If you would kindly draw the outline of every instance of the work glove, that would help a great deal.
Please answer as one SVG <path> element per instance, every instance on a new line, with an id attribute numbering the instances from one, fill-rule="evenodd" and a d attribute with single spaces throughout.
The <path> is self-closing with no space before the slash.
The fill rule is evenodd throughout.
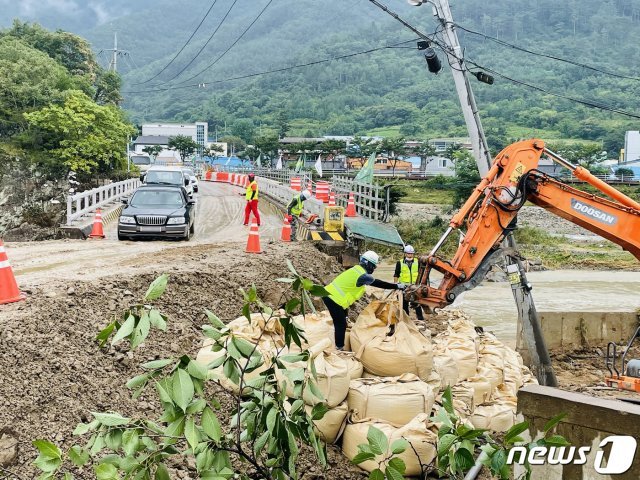
<path id="1" fill-rule="evenodd" d="M 407 287 L 408 286 L 404 283 L 397 283 L 397 289 L 402 290 L 404 291 Z"/>
<path id="2" fill-rule="evenodd" d="M 288 215 L 288 219 L 287 219 L 289 223 L 292 223 L 293 217 L 292 215 Z"/>

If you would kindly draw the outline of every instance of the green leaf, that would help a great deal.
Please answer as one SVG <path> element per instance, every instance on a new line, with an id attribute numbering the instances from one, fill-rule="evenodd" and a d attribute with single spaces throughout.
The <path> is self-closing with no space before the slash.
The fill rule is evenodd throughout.
<path id="1" fill-rule="evenodd" d="M 132 456 L 136 451 L 139 445 L 139 435 L 136 429 L 131 429 L 124 432 L 122 436 L 122 446 L 124 451 L 127 456 Z"/>
<path id="2" fill-rule="evenodd" d="M 457 439 L 457 436 L 453 434 L 446 434 L 438 439 L 437 446 L 437 450 L 438 456 L 442 456 L 446 454 L 450 449 L 453 444 Z"/>
<path id="3" fill-rule="evenodd" d="M 492 455 L 490 465 L 491 470 L 495 474 L 499 474 L 504 467 L 506 466 L 506 462 L 507 458 L 506 453 L 504 449 L 499 449 Z"/>
<path id="4" fill-rule="evenodd" d="M 121 325 L 113 339 L 112 338 L 111 344 L 114 345 L 122 340 L 128 336 L 134 331 L 135 323 L 135 317 L 130 314 L 125 322 Z"/>
<path id="5" fill-rule="evenodd" d="M 529 421 L 525 421 L 514 425 L 505 433 L 504 442 L 507 443 L 511 443 L 513 439 L 514 439 L 529 428 Z"/>
<path id="6" fill-rule="evenodd" d="M 133 336 L 131 340 L 131 348 L 134 349 L 144 342 L 148 335 L 150 330 L 150 321 L 148 316 L 146 312 L 144 312 L 137 325 L 134 331 Z"/>
<path id="7" fill-rule="evenodd" d="M 223 372 L 226 377 L 232 382 L 238 386 L 240 377 L 237 367 L 235 363 L 232 359 L 228 358 L 224 363 Z"/>
<path id="8" fill-rule="evenodd" d="M 75 436 L 82 435 L 94 430 L 99 426 L 99 422 L 97 420 L 93 420 L 93 421 L 87 424 L 78 424 L 72 434 Z"/>
<path id="9" fill-rule="evenodd" d="M 442 396 L 442 404 L 446 412 L 450 415 L 454 415 L 455 413 L 453 405 L 452 394 L 450 386 L 448 386 L 445 390 Z"/>
<path id="10" fill-rule="evenodd" d="M 117 470 L 115 466 L 107 463 L 103 463 L 95 466 L 94 469 L 97 480 L 117 480 L 120 478 Z"/>
<path id="11" fill-rule="evenodd" d="M 255 443 L 254 448 L 254 452 L 256 456 L 259 456 L 263 449 L 266 444 L 270 438 L 271 435 L 269 431 L 265 431 L 258 439 Z"/>
<path id="12" fill-rule="evenodd" d="M 292 272 L 294 276 L 298 277 L 299 276 L 292 263 L 289 259 L 286 259 L 286 263 L 289 270 Z"/>
<path id="13" fill-rule="evenodd" d="M 158 298 L 165 292 L 167 286 L 168 278 L 169 278 L 167 274 L 164 274 L 154 280 L 150 285 L 145 295 L 144 299 L 150 301 L 156 300 Z"/>
<path id="14" fill-rule="evenodd" d="M 186 413 L 189 414 L 197 414 L 203 411 L 207 404 L 207 403 L 204 399 L 200 398 L 195 400 L 187 407 Z"/>
<path id="15" fill-rule="evenodd" d="M 118 414 L 101 413 L 97 412 L 91 412 L 95 419 L 99 421 L 102 425 L 109 426 L 116 426 L 123 425 L 129 423 L 131 419 L 123 417 Z"/>
<path id="16" fill-rule="evenodd" d="M 129 380 L 126 384 L 126 386 L 130 389 L 134 389 L 143 385 L 149 380 L 149 374 L 143 374 L 135 377 Z"/>
<path id="17" fill-rule="evenodd" d="M 155 475 L 154 476 L 154 480 L 171 480 L 169 473 L 166 466 L 163 464 L 157 464 L 156 469 Z"/>
<path id="18" fill-rule="evenodd" d="M 61 459 L 62 455 L 60 449 L 56 445 L 51 442 L 44 440 L 36 440 L 31 443 L 36 447 L 42 457 L 46 459 Z"/>
<path id="19" fill-rule="evenodd" d="M 225 328 L 225 324 L 214 314 L 208 310 L 205 310 L 205 313 L 208 318 L 208 319 L 213 326 L 219 329 Z"/>
<path id="20" fill-rule="evenodd" d="M 116 451 L 120 448 L 122 440 L 122 431 L 119 429 L 111 429 L 105 436 L 105 443 L 110 450 Z"/>
<path id="21" fill-rule="evenodd" d="M 409 442 L 404 439 L 396 439 L 391 445 L 391 450 L 394 455 L 400 454 L 404 452 L 409 446 Z"/>
<path id="22" fill-rule="evenodd" d="M 388 480 L 404 480 L 404 475 L 398 471 L 390 465 L 388 465 L 385 469 L 385 474 Z"/>
<path id="23" fill-rule="evenodd" d="M 316 285 L 314 284 L 309 291 L 310 294 L 314 296 L 321 297 L 325 297 L 329 296 L 329 292 L 326 290 L 324 286 L 320 285 Z"/>
<path id="24" fill-rule="evenodd" d="M 156 388 L 158 392 L 160 400 L 165 403 L 169 403 L 173 404 L 173 400 L 170 392 L 172 391 L 171 387 L 171 383 L 168 378 L 166 378 L 156 383 Z"/>
<path id="25" fill-rule="evenodd" d="M 40 470 L 44 472 L 49 475 L 43 475 L 39 478 L 53 478 L 51 474 L 57 470 L 61 464 L 61 459 L 57 459 L 45 458 L 39 455 L 33 463 L 40 469 Z"/>
<path id="26" fill-rule="evenodd" d="M 242 309 L 242 313 L 245 318 L 247 318 L 247 320 L 251 321 L 250 303 L 245 303 Z"/>
<path id="27" fill-rule="evenodd" d="M 315 405 L 314 405 L 311 412 L 311 416 L 312 420 L 321 420 L 324 416 L 329 410 L 327 404 L 323 403 L 319 403 Z"/>
<path id="28" fill-rule="evenodd" d="M 370 473 L 369 480 L 385 480 L 385 476 L 383 472 L 378 468 L 377 468 Z"/>
<path id="29" fill-rule="evenodd" d="M 143 368 L 149 370 L 154 370 L 163 368 L 172 363 L 175 362 L 175 359 L 170 358 L 168 359 L 164 359 L 156 360 L 145 363 L 140 366 Z"/>
<path id="30" fill-rule="evenodd" d="M 544 438 L 545 444 L 545 445 L 550 446 L 560 447 L 565 446 L 569 446 L 572 444 L 566 440 L 564 436 L 558 435 L 552 435 L 552 436 Z"/>
<path id="31" fill-rule="evenodd" d="M 187 372 L 193 377 L 197 379 L 203 380 L 207 380 L 207 375 L 208 373 L 206 368 L 202 365 L 194 360 L 191 360 L 188 365 Z"/>
<path id="32" fill-rule="evenodd" d="M 567 416 L 567 413 L 560 413 L 549 420 L 545 425 L 543 429 L 545 433 L 545 434 L 555 427 L 563 419 Z"/>
<path id="33" fill-rule="evenodd" d="M 205 434 L 210 438 L 217 443 L 219 443 L 221 439 L 222 435 L 222 431 L 220 423 L 217 417 L 213 411 L 208 407 L 206 407 L 203 412 L 201 422 L 202 420 L 202 427 Z"/>
<path id="34" fill-rule="evenodd" d="M 301 304 L 300 300 L 298 298 L 294 298 L 290 300 L 285 304 L 285 312 L 290 315 L 294 312 L 297 307 Z"/>
<path id="35" fill-rule="evenodd" d="M 80 467 L 84 465 L 88 462 L 89 458 L 89 452 L 85 450 L 81 447 L 76 445 L 71 448 L 68 453 L 70 459 L 75 465 Z"/>
<path id="36" fill-rule="evenodd" d="M 96 341 L 98 342 L 99 346 L 100 347 L 104 347 L 108 339 L 114 330 L 116 325 L 116 324 L 115 320 L 114 322 L 110 323 L 106 328 L 99 332 L 99 333 L 96 337 Z"/>
<path id="37" fill-rule="evenodd" d="M 72 474 L 68 472 L 65 472 L 64 477 L 63 475 L 63 480 L 74 480 L 74 478 Z"/>
<path id="38" fill-rule="evenodd" d="M 317 398 L 324 402 L 326 399 L 325 395 L 319 389 L 316 384 L 312 379 L 307 382 L 307 386 L 313 395 Z"/>
<path id="39" fill-rule="evenodd" d="M 168 425 L 166 430 L 165 435 L 169 437 L 178 437 L 183 436 L 186 417 L 182 416 L 177 419 Z"/>
<path id="40" fill-rule="evenodd" d="M 246 358 L 250 358 L 252 354 L 256 349 L 256 345 L 252 344 L 245 340 L 234 336 L 231 339 L 232 344 L 235 346 L 240 353 L 242 357 Z"/>
<path id="41" fill-rule="evenodd" d="M 388 461 L 388 466 L 392 468 L 398 472 L 403 476 L 406 470 L 406 465 L 404 461 L 399 457 L 395 457 Z"/>
<path id="42" fill-rule="evenodd" d="M 172 388 L 172 398 L 176 405 L 178 405 L 185 412 L 187 407 L 191 402 L 194 395 L 194 388 L 192 380 L 189 374 L 184 369 L 179 369 L 171 376 L 172 380 L 171 384 Z"/>
<path id="43" fill-rule="evenodd" d="M 372 453 L 365 452 L 361 452 L 357 454 L 356 454 L 352 460 L 351 461 L 353 464 L 358 465 L 364 462 L 369 460 L 373 460 L 376 456 Z"/>
<path id="44" fill-rule="evenodd" d="M 266 422 L 267 430 L 273 435 L 275 435 L 275 430 L 277 419 L 278 414 L 278 410 L 275 408 L 271 408 L 268 413 L 266 418 Z"/>
<path id="45" fill-rule="evenodd" d="M 312 281 L 306 278 L 302 278 L 302 286 L 304 290 L 310 290 L 314 285 Z"/>
<path id="46" fill-rule="evenodd" d="M 474 466 L 475 462 L 472 454 L 466 449 L 460 448 L 454 454 L 455 463 L 460 470 L 464 472 L 468 471 L 470 469 Z"/>
<path id="47" fill-rule="evenodd" d="M 380 430 L 374 426 L 370 426 L 367 433 L 367 439 L 370 446 L 373 452 L 378 455 L 386 454 L 388 447 L 388 441 L 386 435 Z"/>
<path id="48" fill-rule="evenodd" d="M 194 421 L 193 417 L 189 417 L 186 421 L 185 426 L 185 436 L 188 442 L 192 449 L 195 449 L 200 440 L 200 437 L 195 425 L 195 421 Z"/>
<path id="49" fill-rule="evenodd" d="M 165 320 L 159 311 L 155 309 L 149 310 L 149 318 L 151 325 L 165 332 L 167 327 Z"/>

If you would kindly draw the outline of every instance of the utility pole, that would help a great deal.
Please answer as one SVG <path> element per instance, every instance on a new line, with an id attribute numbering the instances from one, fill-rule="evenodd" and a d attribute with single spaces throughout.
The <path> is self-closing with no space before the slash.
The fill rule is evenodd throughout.
<path id="1" fill-rule="evenodd" d="M 473 92 L 469 83 L 466 67 L 454 24 L 448 0 L 407 0 L 411 5 L 419 6 L 429 2 L 432 6 L 434 15 L 443 27 L 444 38 L 447 48 L 445 52 L 448 58 L 465 121 L 471 140 L 474 155 L 481 177 L 486 176 L 492 161 Z M 518 309 L 517 345 L 530 365 L 540 384 L 550 386 L 557 386 L 557 381 L 552 369 L 550 357 L 545 343 L 531 291 L 531 285 L 527 279 L 525 266 L 519 257 L 505 254 L 505 260 L 511 283 L 512 291 Z M 517 246 L 513 236 L 510 232 L 502 243 L 513 251 Z"/>
<path id="2" fill-rule="evenodd" d="M 104 49 L 100 51 L 100 53 L 105 52 L 111 52 L 111 60 L 109 61 L 109 65 L 108 70 L 110 71 L 117 72 L 117 60 L 119 55 L 127 55 L 130 53 L 127 51 L 118 49 L 117 32 L 114 32 L 114 47 L 111 49 Z"/>

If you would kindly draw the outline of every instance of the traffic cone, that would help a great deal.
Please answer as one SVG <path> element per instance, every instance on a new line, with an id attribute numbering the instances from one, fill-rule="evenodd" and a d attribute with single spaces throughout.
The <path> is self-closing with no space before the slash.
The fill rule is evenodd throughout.
<path id="1" fill-rule="evenodd" d="M 101 210 L 99 207 L 96 211 L 92 230 L 88 238 L 95 239 L 104 239 L 105 237 L 103 229 L 103 224 Z"/>
<path id="2" fill-rule="evenodd" d="M 357 217 L 357 211 L 356 213 L 354 194 L 353 192 L 350 192 L 347 207 L 345 214 L 346 217 Z"/>
<path id="3" fill-rule="evenodd" d="M 335 193 L 334 192 L 330 192 L 328 205 L 329 207 L 334 206 L 336 206 L 335 195 Z"/>
<path id="4" fill-rule="evenodd" d="M 17 284 L 2 241 L 0 239 L 0 304 L 5 304 L 19 301 L 25 299 L 26 295 L 19 291 Z"/>
<path id="5" fill-rule="evenodd" d="M 281 234 L 281 240 L 285 242 L 290 242 L 291 240 L 291 226 L 288 220 L 288 216 L 286 214 L 284 217 L 284 223 Z"/>
<path id="6" fill-rule="evenodd" d="M 252 223 L 250 229 L 246 249 L 245 251 L 248 253 L 262 253 L 260 242 L 260 238 L 258 226 L 256 223 Z"/>

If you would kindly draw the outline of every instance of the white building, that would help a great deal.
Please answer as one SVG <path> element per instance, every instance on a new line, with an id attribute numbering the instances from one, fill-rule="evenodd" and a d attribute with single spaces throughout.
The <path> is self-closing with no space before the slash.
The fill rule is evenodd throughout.
<path id="1" fill-rule="evenodd" d="M 180 135 L 191 137 L 194 141 L 200 145 L 198 153 L 201 155 L 203 151 L 207 146 L 208 138 L 208 122 L 197 122 L 193 124 L 180 124 L 176 123 L 164 124 L 142 124 L 142 137 L 172 137 Z"/>
<path id="2" fill-rule="evenodd" d="M 640 159 L 640 131 L 627 131 L 625 134 L 624 162 L 634 161 Z"/>

